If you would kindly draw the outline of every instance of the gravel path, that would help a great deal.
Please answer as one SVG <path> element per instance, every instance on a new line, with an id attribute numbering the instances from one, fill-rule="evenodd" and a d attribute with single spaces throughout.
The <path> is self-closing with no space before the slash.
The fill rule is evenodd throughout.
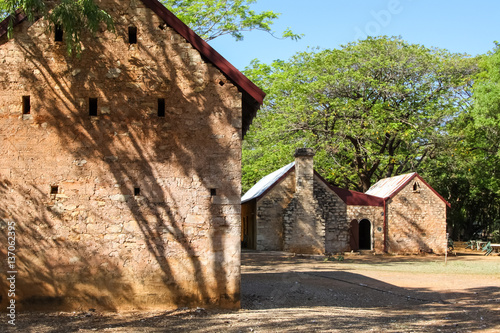
<path id="1" fill-rule="evenodd" d="M 347 255 L 344 261 L 324 261 L 324 257 L 297 257 L 284 253 L 269 253 L 245 252 L 242 257 L 242 310 L 233 312 L 198 309 L 180 309 L 173 311 L 131 312 L 119 313 L 24 313 L 17 316 L 18 331 L 27 332 L 270 332 L 500 332 L 500 256 L 485 257 L 469 253 L 451 258 L 445 267 L 443 257 L 428 256 L 424 257 L 407 256 L 403 257 L 362 255 Z M 15 331 L 4 322 L 0 322 L 0 331 Z"/>

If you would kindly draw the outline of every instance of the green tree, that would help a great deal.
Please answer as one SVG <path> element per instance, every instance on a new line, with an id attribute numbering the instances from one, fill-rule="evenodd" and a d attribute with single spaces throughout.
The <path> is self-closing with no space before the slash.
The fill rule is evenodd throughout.
<path id="1" fill-rule="evenodd" d="M 499 234 L 500 224 L 500 48 L 497 43 L 495 49 L 487 55 L 480 57 L 479 64 L 480 72 L 475 76 L 471 104 L 449 122 L 447 131 L 449 135 L 447 144 L 429 170 L 440 192 L 447 196 L 452 204 L 452 208 L 449 213 L 449 223 L 456 239 L 461 236 L 467 239 L 483 237 L 489 234 Z"/>
<path id="2" fill-rule="evenodd" d="M 271 27 L 275 20 L 279 18 L 280 14 L 272 11 L 256 12 L 250 8 L 250 5 L 256 3 L 256 0 L 161 0 L 161 2 L 186 24 L 192 28 L 199 35 L 203 38 L 208 41 L 224 35 L 230 35 L 237 40 L 242 40 L 244 31 L 259 30 L 264 31 L 276 36 Z M 302 37 L 292 32 L 288 27 L 282 34 L 280 38 L 288 38 L 297 39 Z"/>
<path id="3" fill-rule="evenodd" d="M 341 49 L 299 53 L 287 62 L 277 61 L 270 65 L 255 62 L 247 74 L 268 92 L 265 104 L 247 136 L 244 148 L 244 187 L 260 176 L 257 166 L 266 165 L 262 175 L 280 165 L 272 165 L 275 161 L 273 155 L 276 151 L 286 151 L 290 157 L 294 147 L 307 145 L 316 149 L 316 169 L 331 182 L 344 187 L 365 191 L 378 179 L 412 171 L 421 171 L 425 162 L 437 154 L 438 143 L 443 140 L 445 125 L 459 110 L 463 98 L 461 93 L 469 84 L 475 68 L 473 60 L 465 56 L 408 43 L 398 38 L 379 37 L 345 45 Z"/>

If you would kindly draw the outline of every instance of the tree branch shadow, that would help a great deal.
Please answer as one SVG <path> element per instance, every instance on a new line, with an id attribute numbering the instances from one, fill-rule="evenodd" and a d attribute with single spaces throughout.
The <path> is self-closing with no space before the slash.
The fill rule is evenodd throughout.
<path id="1" fill-rule="evenodd" d="M 239 307 L 239 203 L 241 142 L 241 110 L 241 94 L 213 65 L 205 64 L 197 52 L 171 29 L 163 27 L 152 12 L 134 8 L 120 9 L 123 4 L 117 1 L 110 4 L 117 27 L 117 35 L 106 33 L 95 38 L 88 36 L 81 59 L 66 57 L 64 45 L 54 44 L 48 36 L 22 33 L 20 26 L 13 42 L 25 59 L 24 65 L 12 70 L 19 75 L 21 88 L 12 88 L 13 95 L 28 92 L 31 96 L 33 113 L 21 120 L 18 114 L 10 114 L 2 126 L 3 140 L 11 143 L 6 156 L 18 153 L 18 162 L 8 161 L 2 178 L 5 195 L 0 196 L 1 220 L 15 220 L 17 226 L 19 261 L 19 297 L 23 299 L 25 308 L 50 310 L 97 306 L 103 309 L 173 307 L 193 305 Z M 126 27 L 135 23 L 141 34 L 138 44 L 126 45 Z M 156 115 L 156 102 L 159 97 L 166 100 L 166 117 Z M 89 98 L 98 98 L 98 117 L 88 115 Z M 58 185 L 59 192 L 56 196 L 49 193 L 50 185 Z M 132 21 L 132 13 L 142 13 L 141 21 Z M 5 103 L 17 104 L 17 95 Z M 217 196 L 209 195 L 212 188 L 217 190 Z M 2 294 L 2 306 L 7 300 L 6 294 Z M 23 205 L 24 200 L 31 200 L 30 206 Z"/>

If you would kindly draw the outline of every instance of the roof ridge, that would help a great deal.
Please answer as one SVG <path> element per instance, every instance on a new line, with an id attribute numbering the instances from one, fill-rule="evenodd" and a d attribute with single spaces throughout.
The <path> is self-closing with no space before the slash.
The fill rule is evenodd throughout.
<path id="1" fill-rule="evenodd" d="M 276 184 L 284 178 L 295 166 L 295 161 L 294 161 L 270 173 L 263 177 L 246 192 L 241 198 L 241 204 L 254 199 L 258 199 L 267 193 Z"/>

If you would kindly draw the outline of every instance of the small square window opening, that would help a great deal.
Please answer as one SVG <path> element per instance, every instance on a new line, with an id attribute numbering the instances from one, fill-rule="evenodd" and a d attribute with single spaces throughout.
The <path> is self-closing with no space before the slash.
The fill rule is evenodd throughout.
<path id="1" fill-rule="evenodd" d="M 163 98 L 158 98 L 158 117 L 165 117 L 165 99 Z"/>
<path id="2" fill-rule="evenodd" d="M 23 103 L 23 114 L 30 114 L 31 110 L 30 100 L 30 96 L 24 96 L 22 97 Z"/>
<path id="3" fill-rule="evenodd" d="M 96 116 L 98 115 L 97 108 L 98 102 L 97 98 L 89 98 L 89 115 L 92 116 Z"/>
<path id="4" fill-rule="evenodd" d="M 141 195 L 141 191 L 139 187 L 134 187 L 134 196 L 139 196 Z"/>
<path id="5" fill-rule="evenodd" d="M 137 28 L 134 26 L 130 26 L 128 29 L 128 36 L 129 44 L 137 44 Z"/>
<path id="6" fill-rule="evenodd" d="M 59 193 L 59 187 L 57 186 L 51 186 L 50 193 L 51 195 L 55 195 Z"/>
<path id="7" fill-rule="evenodd" d="M 62 42 L 63 40 L 63 29 L 61 25 L 56 25 L 55 27 L 55 31 L 54 40 L 57 42 Z"/>
<path id="8" fill-rule="evenodd" d="M 210 189 L 210 195 L 212 196 L 216 196 L 217 194 L 217 190 L 215 188 L 211 188 L 213 189 Z"/>

